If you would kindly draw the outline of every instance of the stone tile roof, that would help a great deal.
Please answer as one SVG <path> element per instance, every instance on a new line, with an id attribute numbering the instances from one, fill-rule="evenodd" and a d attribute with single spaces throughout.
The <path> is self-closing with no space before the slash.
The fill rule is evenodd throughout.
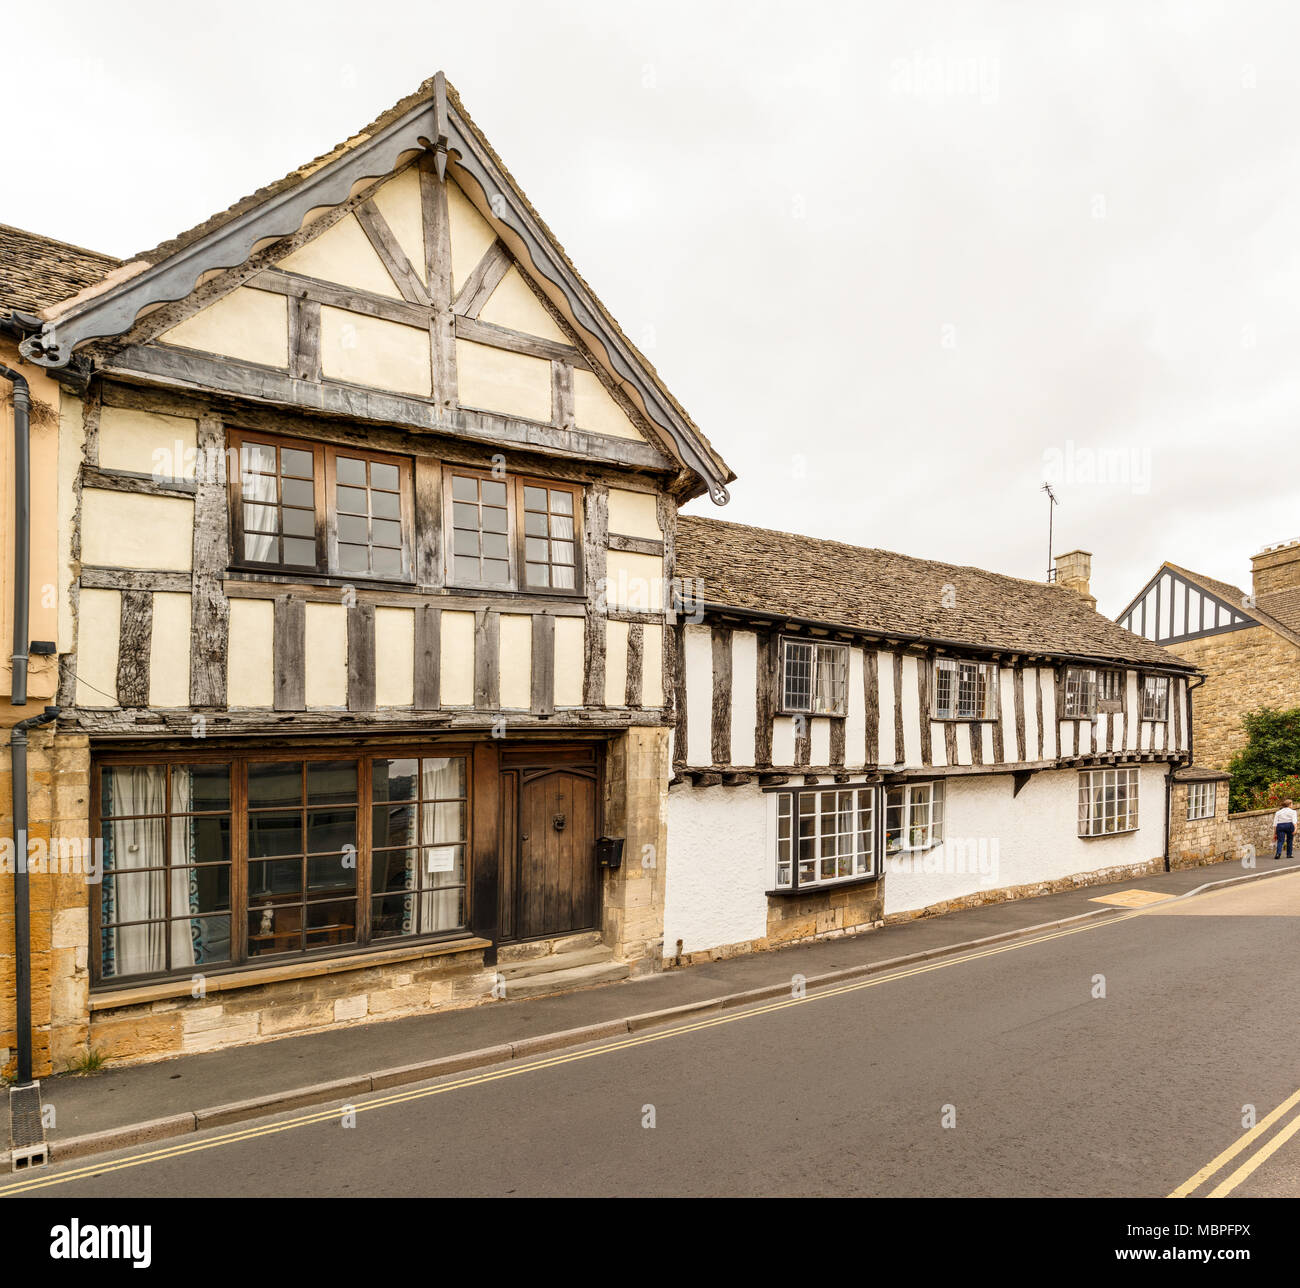
<path id="1" fill-rule="evenodd" d="M 989 651 L 1094 658 L 1193 670 L 1192 664 L 1148 640 L 1127 631 L 1089 607 L 1080 595 L 1063 587 L 895 553 L 691 515 L 681 515 L 677 532 L 677 575 L 700 579 L 704 603 L 810 620 L 889 637 L 917 638 Z"/>
<path id="2" fill-rule="evenodd" d="M 115 258 L 4 224 L 0 224 L 0 309 L 33 313 L 51 303 L 71 295 L 99 281 L 121 262 Z"/>

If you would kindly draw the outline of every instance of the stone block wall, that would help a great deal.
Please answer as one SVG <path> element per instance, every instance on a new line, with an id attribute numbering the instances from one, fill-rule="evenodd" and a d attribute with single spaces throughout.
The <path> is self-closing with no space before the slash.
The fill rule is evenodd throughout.
<path id="1" fill-rule="evenodd" d="M 1206 673 L 1206 682 L 1192 691 L 1194 754 L 1198 765 L 1223 771 L 1233 753 L 1245 745 L 1246 736 L 1241 726 L 1242 715 L 1266 706 L 1288 709 L 1300 706 L 1300 649 L 1268 628 L 1259 626 L 1168 645 L 1170 651 L 1191 662 Z"/>
<path id="2" fill-rule="evenodd" d="M 36 1077 L 62 1070 L 86 1051 L 88 1035 L 89 958 L 89 881 L 97 875 L 85 862 L 89 840 L 89 744 L 83 735 L 58 734 L 44 728 L 31 731 L 28 754 L 29 851 L 33 855 L 29 873 L 32 967 L 33 1064 Z M 0 757 L 0 836 L 7 844 L 6 855 L 12 856 L 0 875 L 0 1072 L 12 1076 L 16 1068 L 16 976 L 13 787 L 7 728 Z"/>
<path id="3" fill-rule="evenodd" d="M 1187 820 L 1189 782 L 1174 780 L 1171 799 L 1170 842 L 1170 868 L 1182 868 L 1234 860 L 1248 861 L 1270 857 L 1273 851 L 1272 810 L 1251 811 L 1232 814 L 1228 812 L 1228 778 L 1218 780 L 1214 815 L 1203 819 Z"/>

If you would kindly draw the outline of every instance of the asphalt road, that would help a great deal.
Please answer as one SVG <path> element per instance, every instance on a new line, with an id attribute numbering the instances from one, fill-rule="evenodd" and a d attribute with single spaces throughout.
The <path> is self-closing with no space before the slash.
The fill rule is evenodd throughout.
<path id="1" fill-rule="evenodd" d="M 351 1118 L 330 1106 L 49 1168 L 6 1190 L 48 1196 L 674 1195 L 1163 1196 L 1182 1186 L 1201 1196 L 1234 1177 L 1232 1195 L 1295 1195 L 1300 1174 L 1300 1072 L 1295 1055 L 1300 1026 L 1300 873 L 1131 911 L 1119 919 L 925 964 L 828 990 L 460 1077 L 366 1097 Z M 1254 1134 L 1242 1124 L 1264 1120 L 1293 1096 L 1296 1103 Z M 1227 1150 L 1232 1154 L 1192 1188 L 1188 1182 Z M 1293 1122 L 1295 1133 L 1265 1155 Z"/>

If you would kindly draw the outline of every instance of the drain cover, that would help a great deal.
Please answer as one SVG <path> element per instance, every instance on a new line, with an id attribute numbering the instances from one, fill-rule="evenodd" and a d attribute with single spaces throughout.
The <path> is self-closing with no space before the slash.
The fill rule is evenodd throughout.
<path id="1" fill-rule="evenodd" d="M 12 1168 L 16 1171 L 45 1164 L 48 1160 L 48 1149 L 44 1139 L 44 1131 L 39 1083 L 33 1082 L 10 1090 L 10 1125 L 12 1145 Z"/>

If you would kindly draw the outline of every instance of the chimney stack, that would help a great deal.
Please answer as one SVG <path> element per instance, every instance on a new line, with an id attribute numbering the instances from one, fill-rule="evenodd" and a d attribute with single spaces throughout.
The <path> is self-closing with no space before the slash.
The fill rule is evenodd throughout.
<path id="1" fill-rule="evenodd" d="M 1252 591 L 1256 599 L 1280 591 L 1300 587 L 1300 539 L 1268 546 L 1252 557 Z"/>
<path id="2" fill-rule="evenodd" d="M 1062 586 L 1081 595 L 1092 609 L 1096 609 L 1096 598 L 1090 594 L 1091 552 L 1077 550 L 1055 556 L 1054 560 L 1057 585 Z"/>

